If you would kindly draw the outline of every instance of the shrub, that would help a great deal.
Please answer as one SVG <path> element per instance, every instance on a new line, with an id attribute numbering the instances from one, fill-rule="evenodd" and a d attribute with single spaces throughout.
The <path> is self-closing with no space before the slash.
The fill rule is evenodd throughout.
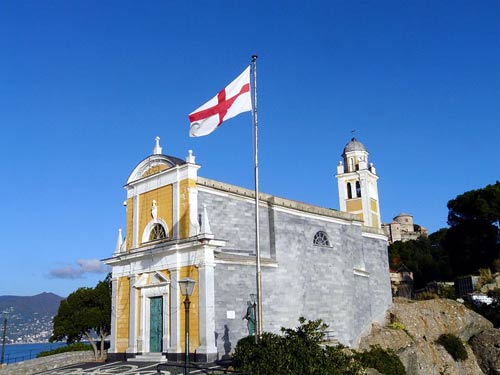
<path id="1" fill-rule="evenodd" d="M 439 336 L 436 342 L 443 346 L 447 351 L 454 359 L 456 361 L 462 361 L 468 358 L 468 355 L 464 345 L 460 339 L 456 335 L 452 334 L 443 334 Z"/>
<path id="2" fill-rule="evenodd" d="M 51 350 L 38 353 L 37 358 L 68 352 L 77 351 L 82 351 L 93 350 L 90 344 L 87 344 L 79 342 L 80 343 L 75 343 L 70 345 L 64 346 Z"/>
<path id="3" fill-rule="evenodd" d="M 438 294 L 440 298 L 443 298 L 455 300 L 456 298 L 456 294 L 454 286 L 444 285 L 440 285 L 438 289 Z"/>
<path id="4" fill-rule="evenodd" d="M 389 328 L 397 330 L 401 330 L 405 331 L 406 329 L 406 327 L 401 323 L 397 321 L 394 321 L 388 325 Z"/>
<path id="5" fill-rule="evenodd" d="M 237 369 L 243 369 L 251 372 L 256 375 L 261 374 L 267 374 L 274 373 L 279 374 L 283 373 L 281 369 L 283 365 L 284 358 L 282 338 L 275 334 L 264 332 L 259 339 L 258 345 L 252 335 L 239 340 L 232 356 L 233 366 Z"/>
<path id="6" fill-rule="evenodd" d="M 406 371 L 401 361 L 394 351 L 390 350 L 385 350 L 378 346 L 372 346 L 369 351 L 357 353 L 356 357 L 361 363 L 364 367 L 373 368 L 385 375 L 406 375 Z"/>
<path id="7" fill-rule="evenodd" d="M 496 272 L 500 272 L 500 257 L 498 258 L 496 258 L 493 262 L 493 267 L 495 271 Z"/>
<path id="8" fill-rule="evenodd" d="M 479 289 L 486 284 L 491 283 L 494 279 L 490 269 L 488 268 L 481 268 L 483 269 L 479 269 L 479 279 L 476 287 Z"/>
<path id="9" fill-rule="evenodd" d="M 417 294 L 415 299 L 418 300 L 427 300 L 436 299 L 440 297 L 435 293 L 425 291 Z"/>
<path id="10" fill-rule="evenodd" d="M 256 345 L 254 337 L 245 337 L 238 342 L 232 357 L 234 368 L 249 371 L 254 375 L 305 375 L 309 374 L 320 375 L 362 375 L 362 367 L 350 354 L 345 352 L 342 347 L 330 347 L 322 348 L 320 344 L 324 339 L 327 326 L 321 320 L 309 321 L 299 318 L 300 326 L 295 329 L 281 329 L 282 335 L 278 335 L 270 333 L 263 333 Z"/>

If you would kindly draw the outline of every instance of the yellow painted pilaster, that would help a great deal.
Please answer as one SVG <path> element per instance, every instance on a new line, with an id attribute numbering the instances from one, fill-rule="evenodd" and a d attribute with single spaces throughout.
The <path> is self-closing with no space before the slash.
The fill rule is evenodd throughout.
<path id="1" fill-rule="evenodd" d="M 181 239 L 189 237 L 190 228 L 189 207 L 189 188 L 196 188 L 196 180 L 190 179 L 187 179 L 180 181 L 179 186 L 180 195 L 179 198 L 179 212 L 180 216 L 179 221 L 179 235 Z"/>
<path id="2" fill-rule="evenodd" d="M 179 280 L 188 277 L 196 281 L 195 288 L 191 297 L 190 296 L 191 305 L 190 303 L 189 323 L 190 327 L 189 331 L 190 335 L 189 339 L 190 353 L 200 345 L 199 340 L 199 281 L 198 268 L 194 266 L 181 267 L 179 274 Z M 181 307 L 180 312 L 180 333 L 181 331 L 180 340 L 181 348 L 184 348 L 185 342 L 185 317 L 184 298 L 181 294 L 179 306 Z"/>
<path id="3" fill-rule="evenodd" d="M 127 251 L 131 249 L 132 245 L 133 223 L 133 198 L 129 198 L 127 201 L 126 226 L 126 249 Z"/>
<path id="4" fill-rule="evenodd" d="M 128 277 L 120 277 L 118 280 L 117 290 L 116 313 L 116 348 L 117 352 L 125 352 L 128 346 L 130 310 L 130 281 Z"/>

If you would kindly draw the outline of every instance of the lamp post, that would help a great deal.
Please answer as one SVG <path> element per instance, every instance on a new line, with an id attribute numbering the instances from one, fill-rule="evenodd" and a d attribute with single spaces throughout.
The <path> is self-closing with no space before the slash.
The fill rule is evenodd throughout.
<path id="1" fill-rule="evenodd" d="M 253 315 L 255 320 L 254 323 L 255 329 L 257 326 L 257 322 L 256 305 L 256 301 L 257 295 L 253 293 L 249 295 L 251 300 L 253 311 Z M 257 335 L 254 330 L 255 342 L 256 344 L 258 340 L 258 335 Z"/>
<path id="2" fill-rule="evenodd" d="M 195 280 L 189 278 L 185 278 L 178 281 L 181 293 L 185 297 L 184 301 L 185 313 L 185 363 L 184 374 L 187 375 L 189 374 L 189 310 L 191 302 L 189 298 L 193 293 L 196 282 Z"/>
<path id="3" fill-rule="evenodd" d="M 3 364 L 4 362 L 5 347 L 6 337 L 7 322 L 8 314 L 5 310 L 3 313 L 4 322 L 3 327 L 3 331 L 2 348 L 0 364 Z"/>

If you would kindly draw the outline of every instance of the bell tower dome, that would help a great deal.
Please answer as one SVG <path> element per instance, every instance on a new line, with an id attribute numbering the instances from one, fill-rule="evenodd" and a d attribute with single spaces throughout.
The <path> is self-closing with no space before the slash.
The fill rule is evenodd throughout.
<path id="1" fill-rule="evenodd" d="M 337 175 L 339 195 L 340 210 L 358 215 L 362 219 L 365 226 L 381 228 L 378 191 L 377 183 L 378 177 L 373 163 L 368 163 L 368 158 L 369 154 L 364 145 L 353 137 L 346 145 L 341 156 L 343 159 L 337 166 Z"/>

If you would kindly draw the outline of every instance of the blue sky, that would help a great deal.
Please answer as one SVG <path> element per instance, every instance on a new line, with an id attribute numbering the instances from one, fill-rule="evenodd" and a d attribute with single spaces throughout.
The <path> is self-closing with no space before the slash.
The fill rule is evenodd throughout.
<path id="1" fill-rule="evenodd" d="M 209 137 L 189 138 L 187 115 L 210 98 L 246 68 L 252 54 L 258 54 L 260 186 L 264 192 L 325 207 L 339 208 L 335 171 L 343 148 L 355 128 L 357 138 L 365 144 L 380 176 L 379 187 L 382 218 L 385 223 L 401 212 L 413 213 L 415 221 L 433 231 L 446 226 L 447 201 L 468 190 L 480 188 L 499 179 L 500 99 L 500 3 L 496 1 L 251 1 L 6 1 L 0 2 L 0 154 L 3 169 L 0 192 L 2 198 L 0 295 L 33 295 L 47 290 L 64 296 L 82 286 L 93 286 L 105 275 L 97 260 L 112 255 L 119 227 L 125 227 L 124 184 L 135 165 L 152 152 L 155 136 L 160 136 L 164 154 L 185 158 L 191 148 L 202 166 L 199 175 L 249 188 L 253 187 L 252 130 L 249 112 L 229 121 Z"/>

